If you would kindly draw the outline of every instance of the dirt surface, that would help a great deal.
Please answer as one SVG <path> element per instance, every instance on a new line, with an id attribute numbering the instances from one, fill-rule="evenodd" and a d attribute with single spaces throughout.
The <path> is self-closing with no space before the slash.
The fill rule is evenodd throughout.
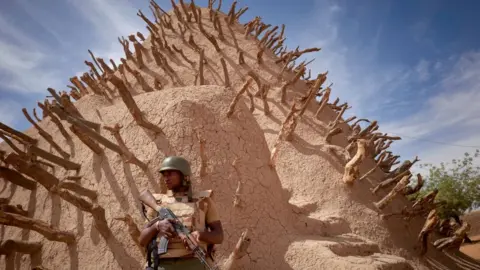
<path id="1" fill-rule="evenodd" d="M 328 105 L 317 119 L 314 115 L 319 103 L 311 101 L 295 130 L 293 140 L 279 143 L 275 168 L 268 165 L 277 136 L 294 100 L 306 95 L 309 88 L 303 79 L 288 87 L 286 104 L 281 103 L 281 86 L 296 75 L 286 70 L 278 80 L 283 65 L 274 62 L 279 58 L 268 49 L 263 53 L 261 65 L 257 62 L 258 42 L 252 35 L 245 39 L 243 26 L 236 21 L 232 26 L 236 41 L 243 52 L 245 63 L 240 66 L 235 44 L 224 21 L 226 14 L 219 14 L 225 40 L 221 41 L 209 17 L 209 9 L 201 8 L 204 31 L 216 36 L 221 52 L 217 52 L 210 41 L 199 31 L 197 24 L 191 23 L 185 35 L 187 40 L 191 32 L 197 45 L 204 50 L 206 63 L 203 68 L 204 84 L 200 86 L 199 65 L 200 54 L 182 40 L 179 31 L 164 29 L 169 46 L 182 49 L 186 58 L 196 63 L 190 65 L 181 55 L 162 52 L 175 73 L 169 76 L 151 57 L 143 57 L 147 66 L 139 71 L 148 85 L 154 87 L 155 78 L 162 84 L 162 89 L 146 93 L 132 74 L 127 72 L 126 79 L 136 104 L 148 121 L 161 128 L 162 133 L 156 133 L 138 125 L 117 92 L 112 101 L 102 96 L 90 94 L 75 102 L 75 106 L 86 120 L 105 126 L 121 125 L 120 136 L 134 156 L 148 165 L 147 170 L 126 162 L 119 154 L 103 146 L 104 154 L 97 155 L 71 132 L 67 121 L 61 120 L 73 140 L 68 142 L 48 117 L 37 124 L 49 133 L 60 147 L 71 155 L 70 160 L 81 165 L 79 173 L 59 167 L 47 170 L 61 181 L 72 175 L 82 175 L 78 183 L 99 195 L 93 202 L 104 208 L 110 236 L 104 236 L 93 224 L 92 215 L 53 194 L 40 185 L 33 192 L 3 180 L 0 196 L 8 199 L 11 205 L 21 204 L 30 217 L 43 221 L 60 230 L 75 234 L 75 243 L 69 245 L 48 240 L 38 232 L 1 225 L 2 241 L 9 239 L 39 241 L 42 245 L 41 253 L 32 256 L 16 253 L 1 257 L 0 265 L 6 269 L 30 269 L 34 265 L 42 265 L 49 269 L 142 269 L 144 258 L 129 234 L 125 223 L 114 218 L 130 215 L 138 226 L 143 224 L 138 197 L 143 189 L 160 192 L 161 180 L 157 170 L 162 159 L 169 155 L 181 155 L 190 160 L 194 174 L 194 190 L 212 189 L 225 232 L 225 241 L 217 247 L 216 261 L 223 266 L 245 229 L 251 241 L 247 254 L 234 262 L 232 269 L 426 269 L 434 263 L 438 269 L 466 269 L 442 253 L 430 250 L 426 257 L 419 257 L 415 239 L 425 220 L 420 217 L 407 223 L 398 217 L 387 220 L 380 218 L 381 213 L 401 210 L 408 201 L 400 195 L 381 211 L 373 205 L 391 190 L 380 190 L 375 196 L 369 190 L 385 177 L 379 170 L 363 181 L 348 186 L 341 182 L 346 162 L 324 149 L 327 124 L 335 119 L 336 113 Z M 271 86 L 266 99 L 270 112 L 266 115 L 261 97 L 255 97 L 252 113 L 248 95 L 242 95 L 231 116 L 226 116 L 232 101 L 246 80 L 248 71 L 253 71 L 263 84 Z M 38 147 L 58 156 L 58 154 L 33 127 L 23 132 L 39 140 Z M 351 130 L 350 125 L 342 124 L 343 133 L 334 137 L 331 144 L 344 148 Z M 376 164 L 368 157 L 360 166 L 361 176 Z M 225 87 L 225 76 L 219 57 L 225 58 L 231 87 Z M 98 133 L 115 144 L 115 138 L 101 127 Z M 253 95 L 260 89 L 254 80 L 248 89 Z M 150 35 L 142 45 L 150 52 L 152 39 Z M 176 16 L 170 11 L 174 26 L 178 25 Z M 130 68 L 137 69 L 135 63 L 129 60 Z M 11 151 L 3 142 L 0 149 Z M 233 205 L 236 197 L 239 205 Z M 118 70 L 115 75 L 122 78 Z"/>
<path id="2" fill-rule="evenodd" d="M 469 213 L 461 218 L 463 220 L 470 223 L 471 224 L 471 228 L 469 233 L 470 239 L 477 243 L 469 244 L 465 243 L 460 249 L 460 251 L 473 258 L 480 261 L 480 211 L 478 210 Z"/>

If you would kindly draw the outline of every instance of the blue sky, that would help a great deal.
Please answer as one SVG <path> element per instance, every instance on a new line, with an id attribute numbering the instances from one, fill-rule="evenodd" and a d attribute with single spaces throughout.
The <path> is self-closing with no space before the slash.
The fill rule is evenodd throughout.
<path id="1" fill-rule="evenodd" d="M 237 7 L 249 6 L 242 23 L 258 15 L 267 23 L 275 25 L 286 24 L 287 43 L 289 48 L 321 47 L 322 51 L 306 56 L 317 59 L 310 66 L 313 73 L 329 71 L 328 83 L 333 83 L 332 96 L 339 97 L 342 103 L 346 101 L 353 107 L 347 114 L 379 121 L 380 131 L 403 136 L 403 140 L 392 144 L 392 150 L 408 160 L 419 154 L 421 161 L 436 163 L 461 157 L 465 151 L 473 152 L 474 148 L 460 146 L 480 146 L 480 44 L 480 37 L 476 28 L 480 25 L 480 18 L 476 15 L 480 9 L 480 1 L 430 1 L 401 1 L 371 0 L 353 1 L 303 0 L 296 3 L 292 1 L 238 1 Z M 87 50 L 91 49 L 98 57 L 118 59 L 124 54 L 116 38 L 139 31 L 147 35 L 145 24 L 136 14 L 138 8 L 151 18 L 147 0 L 17 0 L 0 2 L 0 121 L 22 130 L 29 126 L 20 110 L 24 107 L 31 109 L 48 94 L 45 88 L 66 89 L 69 77 L 88 71 L 83 61 L 89 58 Z M 157 0 L 164 9 L 170 9 L 170 1 Z M 227 12 L 232 0 L 223 2 L 223 10 Z M 206 1 L 196 0 L 197 4 L 206 5 Z"/>

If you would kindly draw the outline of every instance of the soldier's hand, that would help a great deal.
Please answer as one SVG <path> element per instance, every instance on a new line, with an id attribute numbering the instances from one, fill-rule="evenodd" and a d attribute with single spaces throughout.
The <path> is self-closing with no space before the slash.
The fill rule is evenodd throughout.
<path id="1" fill-rule="evenodd" d="M 172 225 L 175 221 L 172 219 L 164 219 L 160 221 L 157 221 L 155 225 L 157 230 L 159 234 L 164 236 L 168 238 L 172 238 L 174 236 L 175 232 L 175 231 Z"/>

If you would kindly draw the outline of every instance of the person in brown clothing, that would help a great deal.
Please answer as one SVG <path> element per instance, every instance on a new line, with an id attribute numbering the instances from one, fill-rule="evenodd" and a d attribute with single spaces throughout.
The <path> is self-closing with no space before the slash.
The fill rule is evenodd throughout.
<path id="1" fill-rule="evenodd" d="M 168 189 L 167 194 L 152 194 L 159 206 L 168 207 L 190 231 L 197 245 L 207 251 L 207 260 L 213 267 L 213 259 L 212 252 L 214 244 L 222 244 L 224 235 L 222 226 L 215 203 L 211 197 L 212 191 L 208 190 L 196 192 L 192 192 L 191 181 L 191 170 L 189 162 L 182 157 L 174 156 L 169 156 L 163 162 L 159 171 L 163 176 L 166 185 Z M 182 240 L 175 232 L 173 226 L 173 220 L 165 219 L 154 222 L 149 222 L 157 216 L 156 210 L 148 208 L 145 214 L 147 220 L 139 238 L 140 245 L 147 247 L 147 269 L 158 270 L 181 269 L 205 269 L 205 267 L 188 246 L 185 240 Z M 158 247 L 156 243 L 159 243 L 162 236 L 169 239 L 167 249 L 164 253 L 158 253 Z"/>

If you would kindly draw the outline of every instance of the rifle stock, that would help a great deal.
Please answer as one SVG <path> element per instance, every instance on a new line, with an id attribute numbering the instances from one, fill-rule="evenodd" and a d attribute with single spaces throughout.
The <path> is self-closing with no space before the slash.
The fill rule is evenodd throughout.
<path id="1" fill-rule="evenodd" d="M 161 207 L 158 205 L 157 204 L 155 199 L 151 192 L 147 190 L 145 190 L 141 192 L 139 196 L 140 201 L 151 208 L 154 209 L 158 212 L 160 211 Z"/>

